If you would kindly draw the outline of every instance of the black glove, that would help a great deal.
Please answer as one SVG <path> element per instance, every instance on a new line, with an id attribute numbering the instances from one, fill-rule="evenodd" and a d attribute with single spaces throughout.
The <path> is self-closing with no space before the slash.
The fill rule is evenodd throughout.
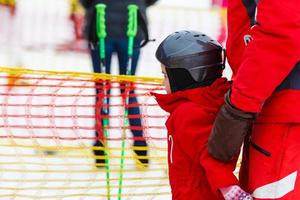
<path id="1" fill-rule="evenodd" d="M 228 161 L 232 160 L 236 156 L 237 156 L 240 150 L 242 144 L 246 135 L 251 131 L 253 122 L 255 118 L 256 114 L 242 111 L 232 105 L 230 101 L 230 89 L 225 95 L 225 104 L 221 108 L 217 116 L 213 126 L 211 134 L 208 141 L 208 150 L 211 155 L 215 158 L 222 161 Z"/>

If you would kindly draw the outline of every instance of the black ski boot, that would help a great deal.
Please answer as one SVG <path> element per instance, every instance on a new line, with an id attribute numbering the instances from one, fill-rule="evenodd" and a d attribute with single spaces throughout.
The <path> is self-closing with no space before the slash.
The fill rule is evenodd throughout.
<path id="1" fill-rule="evenodd" d="M 137 164 L 138 166 L 147 167 L 148 167 L 149 161 L 148 156 L 147 158 L 148 152 L 148 146 L 145 140 L 141 141 L 134 141 L 133 148 L 134 148 L 134 152 L 136 155 L 136 161 L 138 161 Z"/>
<path id="2" fill-rule="evenodd" d="M 93 146 L 94 147 L 93 150 L 94 155 L 98 157 L 95 158 L 95 165 L 97 168 L 101 168 L 105 166 L 105 157 L 104 159 L 105 154 L 104 147 L 103 143 L 99 140 L 96 140 Z"/>

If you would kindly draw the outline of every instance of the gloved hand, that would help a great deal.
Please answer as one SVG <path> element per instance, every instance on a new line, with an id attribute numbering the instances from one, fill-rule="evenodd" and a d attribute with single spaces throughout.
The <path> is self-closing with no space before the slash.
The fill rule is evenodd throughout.
<path id="1" fill-rule="evenodd" d="M 253 122 L 257 113 L 251 113 L 240 110 L 232 105 L 230 101 L 230 89 L 225 95 L 225 104 L 221 108 L 217 116 L 213 126 L 211 134 L 208 141 L 208 150 L 211 155 L 215 158 L 222 161 L 228 161 L 232 160 L 236 156 L 237 156 L 240 150 L 242 144 L 246 135 L 251 131 Z"/>

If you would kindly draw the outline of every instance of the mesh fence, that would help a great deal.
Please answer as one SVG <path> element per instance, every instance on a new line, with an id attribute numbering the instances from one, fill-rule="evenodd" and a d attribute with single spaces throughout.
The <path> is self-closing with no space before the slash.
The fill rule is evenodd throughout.
<path id="1" fill-rule="evenodd" d="M 85 197 L 89 199 L 124 197 L 136 197 L 145 199 L 162 196 L 169 196 L 169 190 L 166 166 L 166 132 L 164 125 L 166 114 L 158 106 L 149 92 L 162 92 L 159 79 L 74 73 L 61 73 L 8 68 L 2 68 L 0 90 L 0 138 L 0 168 L 1 172 L 0 197 L 32 198 L 39 199 L 80 198 Z M 127 118 L 141 119 L 143 126 L 133 126 L 126 122 Z M 140 114 L 126 114 L 125 110 L 134 107 L 140 107 Z M 148 146 L 133 146 L 134 141 L 146 140 Z M 149 153 L 138 158 L 133 150 L 145 150 Z M 143 137 L 136 137 L 131 133 L 135 130 L 143 131 Z M 137 97 L 137 102 L 126 104 L 125 98 L 130 98 Z M 135 93 L 120 91 L 124 84 Z M 109 115 L 100 112 L 103 107 L 109 107 L 110 111 Z M 93 154 L 94 150 L 102 150 L 106 153 L 101 156 Z M 103 141 L 104 147 L 92 145 L 98 140 Z M 141 164 L 137 159 L 149 159 L 149 164 Z M 97 164 L 95 159 L 105 159 L 107 163 Z M 103 103 L 104 98 L 110 98 L 109 105 Z M 104 93 L 104 87 L 111 91 L 109 95 Z M 105 118 L 109 123 L 104 127 L 102 122 Z M 100 91 L 96 96 L 95 88 Z M 95 135 L 95 130 L 99 133 Z M 102 134 L 105 130 L 107 134 Z"/>

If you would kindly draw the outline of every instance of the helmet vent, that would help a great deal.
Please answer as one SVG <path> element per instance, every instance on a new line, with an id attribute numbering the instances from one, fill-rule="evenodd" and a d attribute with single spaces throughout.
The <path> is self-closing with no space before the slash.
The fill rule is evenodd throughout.
<path id="1" fill-rule="evenodd" d="M 197 34 L 195 35 L 193 36 L 195 37 L 199 37 L 201 35 Z"/>

